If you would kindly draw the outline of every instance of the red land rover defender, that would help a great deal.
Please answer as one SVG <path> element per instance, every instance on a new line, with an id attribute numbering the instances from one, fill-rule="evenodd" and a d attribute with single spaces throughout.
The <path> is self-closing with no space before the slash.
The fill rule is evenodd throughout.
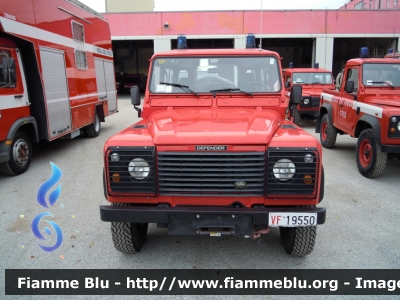
<path id="1" fill-rule="evenodd" d="M 318 116 L 319 110 L 320 95 L 324 89 L 335 89 L 332 73 L 328 70 L 319 68 L 319 64 L 317 62 L 314 68 L 293 68 L 293 63 L 289 63 L 289 68 L 283 70 L 283 74 L 286 92 L 286 97 L 289 98 L 290 92 L 293 85 L 302 85 L 302 97 L 300 103 L 296 105 L 292 105 L 291 110 L 292 121 L 296 124 L 299 125 L 300 120 L 304 118 L 314 119 Z"/>
<path id="2" fill-rule="evenodd" d="M 398 59 L 382 58 L 368 58 L 368 48 L 361 48 L 360 58 L 349 60 L 345 67 L 342 83 L 339 91 L 325 90 L 321 95 L 320 110 L 315 132 L 319 132 L 322 145 L 326 148 L 331 148 L 335 145 L 337 134 L 348 134 L 358 139 L 356 150 L 356 158 L 359 171 L 363 176 L 371 178 L 380 176 L 384 171 L 388 157 L 393 158 L 400 158 L 400 63 Z"/>
<path id="3" fill-rule="evenodd" d="M 185 50 L 186 40 L 184 36 L 179 36 L 177 50 L 154 54 L 151 60 L 149 79 L 143 102 L 143 111 L 137 107 L 140 103 L 139 91 L 134 87 L 131 92 L 132 103 L 142 120 L 110 138 L 104 146 L 104 194 L 111 205 L 100 206 L 101 220 L 111 222 L 111 232 L 115 248 L 124 253 L 132 253 L 140 250 L 146 240 L 148 223 L 156 223 L 158 227 L 167 228 L 169 233 L 175 235 L 207 235 L 212 236 L 231 235 L 256 238 L 269 231 L 271 227 L 279 227 L 282 243 L 287 252 L 295 257 L 310 254 L 315 244 L 317 225 L 325 222 L 325 208 L 315 207 L 323 199 L 324 185 L 321 147 L 319 141 L 287 119 L 288 105 L 282 85 L 280 58 L 277 53 L 260 49 L 237 49 Z M 291 91 L 291 103 L 300 103 L 302 86 L 294 86 Z M 254 42 L 254 35 L 249 35 L 247 39 Z"/>

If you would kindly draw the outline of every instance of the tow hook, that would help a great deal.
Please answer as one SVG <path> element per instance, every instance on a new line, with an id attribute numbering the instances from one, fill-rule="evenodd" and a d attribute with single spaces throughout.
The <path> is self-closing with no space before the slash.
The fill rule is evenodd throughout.
<path id="1" fill-rule="evenodd" d="M 270 231 L 270 227 L 267 227 L 267 228 L 255 231 L 252 235 L 251 238 L 254 239 L 260 238 L 261 234 L 268 234 Z"/>

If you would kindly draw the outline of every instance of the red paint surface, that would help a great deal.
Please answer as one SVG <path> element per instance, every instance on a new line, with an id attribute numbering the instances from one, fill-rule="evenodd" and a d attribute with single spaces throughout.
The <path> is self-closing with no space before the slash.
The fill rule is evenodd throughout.
<path id="1" fill-rule="evenodd" d="M 190 35 L 245 34 L 251 32 L 259 34 L 261 21 L 260 11 L 246 11 L 222 12 L 208 11 L 206 12 L 181 12 L 127 13 L 122 14 L 115 13 L 103 15 L 110 21 L 111 36 L 157 36 L 176 35 L 184 33 Z M 375 34 L 393 34 L 393 28 L 400 28 L 399 10 L 296 10 L 291 11 L 263 11 L 262 18 L 262 34 L 358 34 L 362 33 Z M 169 23 L 169 29 L 164 28 L 165 21 Z"/>

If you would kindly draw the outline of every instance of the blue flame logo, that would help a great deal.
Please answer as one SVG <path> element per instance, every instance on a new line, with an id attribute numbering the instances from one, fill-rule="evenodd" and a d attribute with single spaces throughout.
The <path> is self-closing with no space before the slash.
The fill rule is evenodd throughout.
<path id="1" fill-rule="evenodd" d="M 49 193 L 49 200 L 47 204 L 46 198 L 46 194 L 55 186 L 62 176 L 62 172 L 60 168 L 54 164 L 55 163 L 50 162 L 52 170 L 52 174 L 50 178 L 41 185 L 38 190 L 37 197 L 37 201 L 42 207 L 46 208 L 50 208 L 56 203 L 59 198 L 61 194 L 61 183 L 54 189 Z M 56 241 L 54 245 L 50 247 L 38 244 L 41 249 L 47 252 L 51 252 L 57 249 L 61 246 L 63 240 L 63 236 L 62 231 L 59 225 L 53 221 L 45 220 L 48 224 L 52 227 L 56 234 Z M 43 240 L 47 240 L 42 234 L 39 228 L 40 222 L 43 217 L 54 217 L 51 213 L 47 212 L 43 212 L 34 218 L 31 224 L 31 228 L 33 233 L 38 239 Z M 47 235 L 52 235 L 52 231 L 47 227 L 45 227 L 44 230 Z"/>
<path id="2" fill-rule="evenodd" d="M 46 220 L 46 222 L 50 224 L 55 231 L 56 235 L 56 241 L 55 245 L 50 247 L 41 245 L 42 244 L 38 244 L 41 249 L 47 252 L 51 252 L 57 249 L 61 246 L 63 240 L 63 236 L 62 231 L 58 224 L 52 221 Z M 47 240 L 46 239 L 41 233 L 39 229 L 39 224 L 42 218 L 47 216 L 52 217 L 54 216 L 51 213 L 47 212 L 43 212 L 35 217 L 32 222 L 31 226 L 33 234 L 39 239 L 43 240 Z M 45 227 L 44 230 L 48 235 L 52 235 L 51 230 L 47 227 Z"/>
<path id="3" fill-rule="evenodd" d="M 38 191 L 37 196 L 37 202 L 42 206 L 45 208 L 49 208 L 53 206 L 58 199 L 61 193 L 61 184 L 58 185 L 57 188 L 50 192 L 49 197 L 49 202 L 50 206 L 47 204 L 46 199 L 46 195 L 49 190 L 61 179 L 62 175 L 62 173 L 60 169 L 54 163 L 50 162 L 52 169 L 52 174 L 50 178 L 41 185 Z"/>

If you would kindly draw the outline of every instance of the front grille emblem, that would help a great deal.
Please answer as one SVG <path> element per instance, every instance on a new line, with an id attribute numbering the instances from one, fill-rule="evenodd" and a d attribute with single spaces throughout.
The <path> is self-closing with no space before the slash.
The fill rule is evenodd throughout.
<path id="1" fill-rule="evenodd" d="M 212 145 L 209 145 L 205 146 L 196 146 L 195 149 L 197 151 L 227 151 L 227 146 L 220 146 Z"/>
<path id="2" fill-rule="evenodd" d="M 234 183 L 235 188 L 239 189 L 243 189 L 246 188 L 247 184 L 246 182 L 242 181 L 238 181 Z"/>

